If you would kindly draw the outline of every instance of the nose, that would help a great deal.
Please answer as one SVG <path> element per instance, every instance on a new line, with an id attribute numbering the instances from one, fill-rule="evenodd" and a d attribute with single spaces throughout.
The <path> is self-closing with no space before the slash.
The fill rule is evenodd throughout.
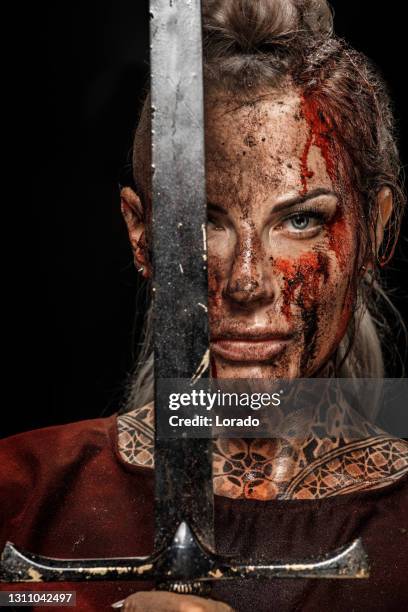
<path id="1" fill-rule="evenodd" d="M 254 230 L 246 236 L 240 239 L 237 243 L 229 278 L 225 288 L 225 298 L 239 306 L 246 308 L 263 303 L 273 301 L 274 297 L 273 280 L 270 273 L 268 274 L 264 268 L 271 266 L 265 266 L 267 257 L 260 239 Z"/>

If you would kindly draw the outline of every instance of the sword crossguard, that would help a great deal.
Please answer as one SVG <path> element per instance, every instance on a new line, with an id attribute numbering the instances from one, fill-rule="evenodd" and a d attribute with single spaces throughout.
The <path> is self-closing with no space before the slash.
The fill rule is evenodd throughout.
<path id="1" fill-rule="evenodd" d="M 159 589 L 184 593 L 204 594 L 211 581 L 241 578 L 255 578 L 259 579 L 278 578 L 362 579 L 369 576 L 368 560 L 360 539 L 356 539 L 350 544 L 320 558 L 293 562 L 275 561 L 260 565 L 252 562 L 242 563 L 233 558 L 215 554 L 203 547 L 187 523 L 181 522 L 169 546 L 149 557 L 138 557 L 103 559 L 70 559 L 62 560 L 45 557 L 18 550 L 13 544 L 7 543 L 2 554 L 0 568 L 0 582 L 71 582 L 109 580 L 113 581 L 154 580 Z"/>

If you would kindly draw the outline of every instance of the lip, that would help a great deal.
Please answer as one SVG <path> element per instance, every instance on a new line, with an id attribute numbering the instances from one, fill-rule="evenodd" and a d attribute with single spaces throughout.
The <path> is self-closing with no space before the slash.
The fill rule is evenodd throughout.
<path id="1" fill-rule="evenodd" d="M 243 362 L 257 362 L 268 361 L 276 358 L 284 351 L 291 340 L 293 336 L 283 335 L 264 334 L 220 337 L 215 338 L 211 343 L 211 347 L 213 352 L 222 358 L 228 361 Z"/>

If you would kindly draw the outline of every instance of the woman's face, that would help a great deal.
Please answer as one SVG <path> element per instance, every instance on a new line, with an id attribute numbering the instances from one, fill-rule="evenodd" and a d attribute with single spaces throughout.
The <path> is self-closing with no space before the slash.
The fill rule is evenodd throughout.
<path id="1" fill-rule="evenodd" d="M 207 188 L 209 207 L 208 241 L 209 263 L 209 309 L 213 373 L 220 378 L 266 378 L 310 376 L 318 372 L 325 364 L 346 331 L 353 307 L 357 244 L 356 238 L 357 206 L 351 189 L 339 188 L 339 161 L 330 145 L 330 129 L 323 115 L 294 91 L 283 94 L 276 93 L 260 96 L 255 102 L 240 105 L 214 93 L 208 100 L 206 116 Z"/>

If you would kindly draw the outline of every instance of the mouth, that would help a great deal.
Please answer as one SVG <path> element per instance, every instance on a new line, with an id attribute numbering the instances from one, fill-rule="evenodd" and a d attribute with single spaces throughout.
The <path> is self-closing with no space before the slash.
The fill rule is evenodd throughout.
<path id="1" fill-rule="evenodd" d="M 269 334 L 243 335 L 228 335 L 216 337 L 211 341 L 211 350 L 224 360 L 236 362 L 261 362 L 274 360 L 281 355 L 293 338 L 293 335 L 275 334 Z"/>

